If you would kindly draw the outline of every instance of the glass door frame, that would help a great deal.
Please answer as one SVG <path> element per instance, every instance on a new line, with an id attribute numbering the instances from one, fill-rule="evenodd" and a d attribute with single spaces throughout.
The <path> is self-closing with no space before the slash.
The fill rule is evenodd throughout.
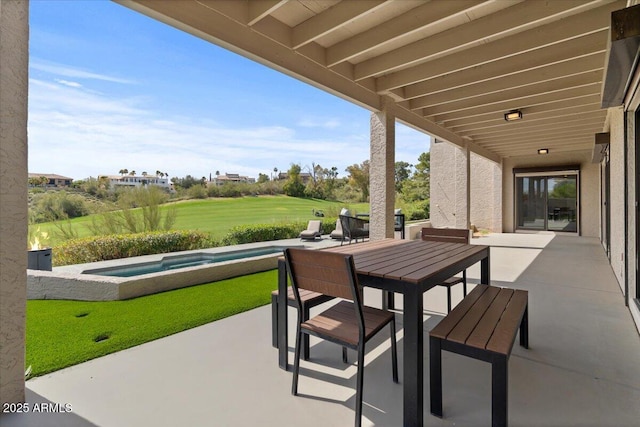
<path id="1" fill-rule="evenodd" d="M 544 212 L 547 212 L 548 196 L 549 189 L 548 186 L 548 178 L 562 177 L 567 176 L 575 176 L 576 182 L 576 232 L 561 232 L 564 233 L 580 235 L 580 172 L 579 168 L 566 167 L 568 168 L 553 168 L 549 169 L 539 168 L 526 170 L 522 169 L 514 170 L 514 227 L 516 231 L 520 230 L 533 231 L 555 231 L 548 229 L 548 215 L 545 216 L 544 226 L 542 230 L 539 228 L 532 228 L 524 227 L 519 225 L 520 201 L 518 197 L 519 192 L 518 185 L 518 178 L 545 178 L 545 203 Z"/>

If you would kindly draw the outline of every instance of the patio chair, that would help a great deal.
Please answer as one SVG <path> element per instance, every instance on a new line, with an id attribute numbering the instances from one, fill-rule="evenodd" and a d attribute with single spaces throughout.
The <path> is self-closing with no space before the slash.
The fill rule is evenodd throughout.
<path id="1" fill-rule="evenodd" d="M 354 239 L 357 244 L 358 239 L 362 239 L 364 242 L 364 239 L 369 237 L 369 221 L 365 219 L 361 218 L 344 215 L 339 215 L 340 220 L 343 232 L 344 238 L 341 244 L 346 240 L 348 240 L 350 244 Z"/>
<path id="2" fill-rule="evenodd" d="M 469 229 L 457 229 L 449 228 L 445 229 L 426 227 L 422 229 L 421 234 L 422 240 L 429 241 L 435 241 L 459 243 L 469 244 Z M 450 277 L 437 285 L 447 287 L 447 313 L 451 312 L 451 287 L 459 283 L 463 283 L 463 295 L 467 296 L 467 287 L 466 270 L 463 270 L 462 277 L 454 276 Z"/>
<path id="3" fill-rule="evenodd" d="M 385 326 L 390 324 L 393 382 L 398 383 L 397 362 L 397 349 L 395 333 L 395 314 L 389 311 L 363 306 L 362 289 L 358 282 L 352 255 L 302 249 L 287 248 L 284 253 L 295 297 L 299 307 L 298 315 L 292 388 L 292 394 L 297 396 L 302 337 L 308 334 L 356 350 L 358 354 L 356 392 L 355 425 L 361 426 L 364 359 L 365 343 Z M 301 317 L 301 294 L 303 290 L 317 292 L 343 299 L 323 312 L 305 321 Z"/>
<path id="4" fill-rule="evenodd" d="M 310 220 L 308 223 L 307 229 L 301 232 L 299 236 L 302 240 L 314 240 L 319 237 L 321 237 L 321 232 L 322 222 L 319 220 Z"/>

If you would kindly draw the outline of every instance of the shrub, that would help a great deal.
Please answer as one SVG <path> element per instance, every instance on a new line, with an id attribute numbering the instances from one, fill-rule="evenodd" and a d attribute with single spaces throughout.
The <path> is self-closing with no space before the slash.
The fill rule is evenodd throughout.
<path id="1" fill-rule="evenodd" d="M 129 234 L 102 236 L 95 236 L 67 241 L 57 246 L 53 252 L 53 264 L 57 266 L 91 262 L 145 255 L 206 248 L 219 245 L 211 240 L 209 234 L 198 231 L 174 231 L 172 232 L 164 232 Z"/>
<path id="2" fill-rule="evenodd" d="M 301 231 L 305 230 L 307 226 L 307 222 L 298 221 L 285 224 L 267 224 L 245 225 L 233 227 L 229 233 L 222 239 L 221 245 L 230 245 L 295 238 L 299 237 Z M 335 228 L 337 218 L 330 218 L 322 217 L 322 225 L 321 234 L 330 234 Z"/>
<path id="3" fill-rule="evenodd" d="M 229 233 L 222 240 L 222 245 L 231 245 L 267 241 L 294 238 L 298 237 L 301 231 L 306 228 L 306 224 L 298 222 L 287 224 L 261 224 L 237 226 L 233 227 Z"/>

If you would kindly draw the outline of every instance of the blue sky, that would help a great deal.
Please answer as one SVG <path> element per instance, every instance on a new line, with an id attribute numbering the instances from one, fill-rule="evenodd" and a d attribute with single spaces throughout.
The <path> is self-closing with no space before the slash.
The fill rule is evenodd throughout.
<path id="1" fill-rule="evenodd" d="M 309 168 L 313 163 L 328 167 L 336 166 L 341 176 L 348 165 L 361 162 L 369 157 L 369 111 L 276 71 L 106 0 L 32 0 L 30 4 L 29 168 L 31 173 L 54 173 L 78 179 L 105 174 L 117 175 L 120 168 L 153 174 L 158 170 L 180 178 L 189 175 L 199 177 L 228 172 L 257 177 L 259 173 L 271 174 L 274 167 L 285 171 L 293 162 Z M 396 130 L 396 159 L 415 163 L 420 153 L 429 150 L 429 136 L 398 124 Z"/>

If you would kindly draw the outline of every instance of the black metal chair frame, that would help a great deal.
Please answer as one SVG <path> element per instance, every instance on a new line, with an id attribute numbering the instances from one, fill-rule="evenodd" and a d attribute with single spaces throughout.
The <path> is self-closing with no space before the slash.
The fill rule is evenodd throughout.
<path id="1" fill-rule="evenodd" d="M 343 233 L 343 238 L 341 242 L 341 246 L 347 239 L 350 244 L 353 239 L 357 243 L 359 238 L 363 240 L 369 237 L 369 232 L 368 228 L 369 221 L 361 218 L 343 215 L 339 215 Z"/>
<path id="2" fill-rule="evenodd" d="M 296 270 L 297 258 L 304 257 L 303 252 L 308 254 L 311 250 L 287 248 L 284 253 L 295 297 L 299 306 L 296 338 L 294 367 L 292 385 L 292 394 L 297 396 L 300 359 L 303 335 L 308 334 L 341 345 L 343 349 L 343 360 L 346 355 L 346 347 L 357 351 L 357 369 L 356 392 L 355 425 L 361 426 L 365 343 L 385 326 L 390 324 L 393 382 L 398 383 L 396 330 L 394 314 L 381 322 L 367 335 L 365 327 L 365 320 L 362 301 L 362 289 L 359 285 L 355 271 L 353 256 L 326 252 L 317 252 L 308 260 L 317 267 L 326 271 L 331 280 L 342 275 L 346 276 L 351 292 L 352 301 L 343 301 L 335 305 L 347 304 L 353 307 L 354 311 L 353 323 L 358 327 L 359 338 L 356 344 L 316 331 L 305 328 L 301 317 L 302 309 Z M 336 291 L 336 287 L 342 286 L 328 280 L 323 281 L 323 277 L 317 277 L 312 280 L 318 284 L 310 290 L 339 298 L 348 299 L 344 291 Z M 344 262 L 344 269 L 337 270 L 323 263 L 324 260 L 331 260 L 333 266 L 340 261 Z M 306 289 L 310 287 L 308 283 L 299 289 Z M 365 307 L 369 310 L 384 311 Z M 321 314 L 331 312 L 331 308 Z M 385 315 L 390 313 L 384 310 Z"/>

